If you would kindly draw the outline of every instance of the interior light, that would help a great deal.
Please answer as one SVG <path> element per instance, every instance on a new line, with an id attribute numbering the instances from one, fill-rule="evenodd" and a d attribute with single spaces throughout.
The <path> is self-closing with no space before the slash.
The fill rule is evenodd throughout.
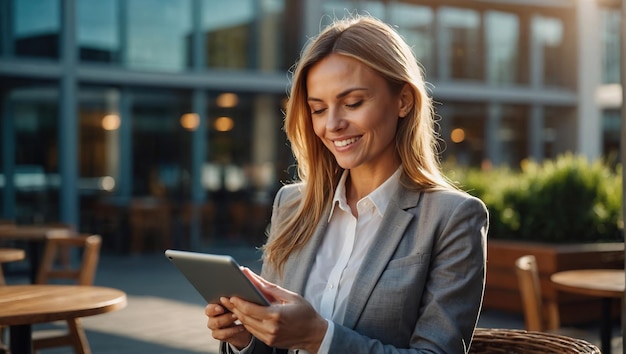
<path id="1" fill-rule="evenodd" d="M 231 108 L 237 106 L 238 102 L 238 96 L 234 93 L 223 93 L 219 95 L 218 96 L 216 100 L 217 106 L 223 108 Z"/>
<path id="2" fill-rule="evenodd" d="M 186 113 L 181 116 L 180 121 L 181 126 L 185 129 L 192 131 L 197 129 L 198 127 L 200 122 L 200 118 L 198 114 L 194 113 Z"/>
<path id="3" fill-rule="evenodd" d="M 234 126 L 234 122 L 232 118 L 224 116 L 223 117 L 219 117 L 215 120 L 214 125 L 214 129 L 221 132 L 226 132 L 232 130 Z"/>
<path id="4" fill-rule="evenodd" d="M 453 129 L 450 135 L 450 139 L 455 143 L 460 143 L 464 141 L 465 139 L 465 133 L 463 129 L 459 128 L 454 128 L 456 129 Z"/>
<path id="5" fill-rule="evenodd" d="M 112 191 L 115 187 L 115 180 L 113 177 L 109 176 L 103 176 L 100 181 L 100 188 L 106 191 Z"/>
<path id="6" fill-rule="evenodd" d="M 108 114 L 102 118 L 101 124 L 103 129 L 107 131 L 111 131 L 116 130 L 120 127 L 120 117 L 116 114 Z"/>

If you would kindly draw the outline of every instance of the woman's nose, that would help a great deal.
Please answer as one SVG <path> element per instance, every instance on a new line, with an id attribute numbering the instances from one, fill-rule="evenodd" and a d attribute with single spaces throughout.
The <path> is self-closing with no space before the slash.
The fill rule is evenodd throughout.
<path id="1" fill-rule="evenodd" d="M 330 131 L 337 131 L 342 129 L 346 126 L 346 122 L 343 116 L 339 110 L 335 109 L 329 109 L 329 111 L 327 117 L 326 125 L 326 129 Z"/>

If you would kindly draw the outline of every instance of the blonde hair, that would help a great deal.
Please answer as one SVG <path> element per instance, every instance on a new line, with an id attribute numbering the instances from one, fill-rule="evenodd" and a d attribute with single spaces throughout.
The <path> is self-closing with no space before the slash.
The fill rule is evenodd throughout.
<path id="1" fill-rule="evenodd" d="M 342 170 L 331 153 L 314 133 L 307 98 L 307 75 L 312 66 L 331 54 L 344 55 L 358 60 L 380 74 L 389 84 L 394 93 L 399 93 L 404 85 L 408 84 L 415 98 L 413 106 L 405 118 L 400 119 L 396 135 L 396 150 L 403 167 L 400 182 L 407 188 L 414 190 L 430 190 L 436 188 L 454 188 L 442 174 L 437 152 L 437 138 L 432 101 L 427 92 L 422 72 L 411 49 L 394 29 L 377 19 L 369 16 L 353 15 L 349 18 L 335 21 L 308 43 L 295 67 L 289 100 L 286 109 L 284 127 L 297 163 L 298 176 L 302 183 L 302 198 L 282 207 L 296 210 L 283 224 L 274 226 L 275 231 L 264 247 L 264 262 L 280 272 L 290 254 L 299 249 L 310 239 L 326 208 L 331 202 Z"/>

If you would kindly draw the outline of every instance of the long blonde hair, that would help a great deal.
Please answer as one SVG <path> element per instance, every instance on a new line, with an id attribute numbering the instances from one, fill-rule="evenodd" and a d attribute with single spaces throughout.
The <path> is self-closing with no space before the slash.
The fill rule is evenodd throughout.
<path id="1" fill-rule="evenodd" d="M 442 174 L 437 153 L 437 139 L 432 101 L 427 92 L 422 72 L 411 49 L 394 29 L 379 20 L 368 16 L 354 15 L 349 18 L 338 20 L 324 29 L 318 36 L 309 41 L 295 67 L 289 100 L 286 109 L 284 127 L 297 163 L 298 177 L 302 183 L 302 197 L 290 205 L 280 206 L 296 210 L 282 225 L 275 225 L 276 232 L 264 247 L 264 262 L 280 272 L 290 254 L 299 249 L 310 239 L 326 208 L 332 199 L 342 171 L 332 154 L 314 133 L 307 98 L 307 76 L 310 68 L 332 53 L 348 56 L 360 61 L 381 75 L 387 81 L 394 92 L 398 93 L 405 84 L 409 85 L 415 98 L 415 104 L 406 117 L 400 120 L 396 134 L 396 150 L 403 167 L 400 181 L 404 187 L 415 190 L 428 190 L 436 188 L 454 188 Z"/>

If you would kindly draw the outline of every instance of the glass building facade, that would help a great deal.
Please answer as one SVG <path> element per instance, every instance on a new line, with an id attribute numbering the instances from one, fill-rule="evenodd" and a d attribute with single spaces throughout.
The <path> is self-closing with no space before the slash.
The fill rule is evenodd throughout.
<path id="1" fill-rule="evenodd" d="M 174 247 L 195 248 L 216 241 L 235 240 L 260 245 L 270 212 L 273 195 L 282 182 L 293 178 L 294 162 L 282 129 L 282 110 L 289 84 L 288 73 L 306 40 L 331 20 L 356 12 L 372 14 L 393 25 L 411 45 L 425 71 L 435 101 L 443 149 L 442 160 L 468 166 L 517 165 L 526 158 L 542 160 L 571 150 L 595 158 L 616 153 L 619 141 L 619 103 L 586 97 L 582 88 L 593 84 L 593 91 L 619 83 L 619 11 L 570 0 L 533 1 L 524 6 L 518 1 L 427 1 L 149 0 L 4 0 L 0 4 L 0 217 L 23 223 L 67 222 L 83 231 L 103 234 L 107 248 L 117 251 L 143 251 L 131 248 L 131 239 L 166 230 Z M 581 38 L 582 18 L 589 15 L 589 5 L 598 22 L 596 37 Z M 585 46 L 596 42 L 601 58 L 587 58 Z"/>

